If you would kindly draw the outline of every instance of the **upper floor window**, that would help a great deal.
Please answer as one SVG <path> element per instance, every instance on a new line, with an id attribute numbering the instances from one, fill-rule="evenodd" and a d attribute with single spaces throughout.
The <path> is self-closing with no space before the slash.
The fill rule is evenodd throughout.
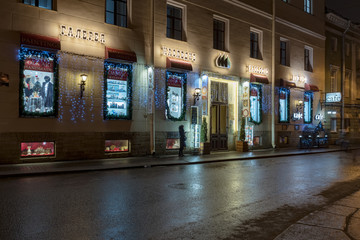
<path id="1" fill-rule="evenodd" d="M 337 50 L 337 38 L 335 37 L 331 37 L 331 48 L 333 52 L 336 52 Z"/>
<path id="2" fill-rule="evenodd" d="M 215 19 L 213 19 L 213 48 L 216 49 L 224 51 L 225 49 L 225 22 Z"/>
<path id="3" fill-rule="evenodd" d="M 229 20 L 225 18 L 215 15 L 214 14 L 213 23 L 213 48 L 216 49 L 223 51 L 227 51 L 228 46 L 229 30 Z"/>
<path id="4" fill-rule="evenodd" d="M 250 56 L 251 58 L 262 59 L 262 31 L 252 28 L 250 30 Z"/>
<path id="5" fill-rule="evenodd" d="M 128 0 L 106 0 L 106 23 L 112 24 L 123 27 L 127 27 L 128 25 Z"/>
<path id="6" fill-rule="evenodd" d="M 183 34 L 184 28 L 183 23 L 185 11 L 185 8 L 177 5 L 176 6 L 168 4 L 167 7 L 167 26 L 166 37 L 178 40 L 182 40 L 184 39 Z"/>
<path id="7" fill-rule="evenodd" d="M 290 65 L 289 50 L 289 44 L 288 40 L 281 38 L 280 39 L 280 64 L 285 66 L 289 66 Z"/>
<path id="8" fill-rule="evenodd" d="M 313 48 L 306 46 L 305 45 L 304 52 L 304 70 L 312 72 L 313 70 Z"/>
<path id="9" fill-rule="evenodd" d="M 52 0 L 23 0 L 23 3 L 26 4 L 42 8 L 49 9 L 53 9 L 52 2 Z"/>
<path id="10" fill-rule="evenodd" d="M 313 12 L 312 0 L 304 0 L 304 11 L 310 14 L 314 13 Z"/>
<path id="11" fill-rule="evenodd" d="M 339 67 L 331 65 L 330 70 L 330 92 L 337 92 L 338 89 L 337 84 L 337 78 L 338 80 L 337 76 L 339 69 Z"/>

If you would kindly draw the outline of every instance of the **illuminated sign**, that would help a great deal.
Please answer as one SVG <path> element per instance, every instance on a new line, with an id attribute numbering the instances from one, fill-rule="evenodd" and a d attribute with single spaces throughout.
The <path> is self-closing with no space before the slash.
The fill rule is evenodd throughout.
<path id="1" fill-rule="evenodd" d="M 84 40 L 96 42 L 104 44 L 105 42 L 105 35 L 104 33 L 100 33 L 89 30 L 79 29 L 81 28 L 76 28 L 76 29 L 71 26 L 60 25 L 60 36 L 66 36 L 71 38 L 82 39 Z"/>
<path id="2" fill-rule="evenodd" d="M 231 63 L 229 59 L 228 55 L 223 54 L 219 54 L 219 55 L 215 60 L 215 64 L 216 66 L 221 68 L 225 68 L 229 69 L 231 67 Z"/>
<path id="3" fill-rule="evenodd" d="M 196 58 L 196 54 L 194 53 L 181 50 L 173 48 L 169 48 L 165 46 L 162 46 L 162 55 L 169 57 L 170 57 L 186 61 L 190 61 L 195 62 Z"/>
<path id="4" fill-rule="evenodd" d="M 315 117 L 315 120 L 323 120 L 324 119 L 324 115 L 320 113 L 320 114 L 315 115 L 314 119 Z"/>
<path id="5" fill-rule="evenodd" d="M 326 93 L 326 102 L 328 103 L 337 102 L 341 102 L 341 94 L 340 92 L 337 92 L 333 93 Z"/>
<path id="6" fill-rule="evenodd" d="M 303 114 L 299 112 L 295 112 L 297 113 L 293 113 L 293 119 L 294 121 L 299 120 L 303 118 Z"/>
<path id="7" fill-rule="evenodd" d="M 247 68 L 249 73 L 256 73 L 264 75 L 268 75 L 269 73 L 269 69 L 267 68 L 265 68 L 257 66 L 252 65 L 248 65 L 248 67 Z"/>
<path id="8" fill-rule="evenodd" d="M 304 76 L 297 75 L 293 75 L 292 77 L 292 81 L 300 83 L 305 83 L 307 82 L 307 78 Z"/>

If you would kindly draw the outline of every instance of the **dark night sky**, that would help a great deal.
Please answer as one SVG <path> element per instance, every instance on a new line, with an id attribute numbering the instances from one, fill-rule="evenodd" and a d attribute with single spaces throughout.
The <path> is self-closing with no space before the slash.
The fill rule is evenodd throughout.
<path id="1" fill-rule="evenodd" d="M 327 8 L 331 9 L 338 13 L 345 18 L 349 19 L 354 22 L 356 23 L 360 23 L 360 0 L 326 0 L 326 4 Z"/>

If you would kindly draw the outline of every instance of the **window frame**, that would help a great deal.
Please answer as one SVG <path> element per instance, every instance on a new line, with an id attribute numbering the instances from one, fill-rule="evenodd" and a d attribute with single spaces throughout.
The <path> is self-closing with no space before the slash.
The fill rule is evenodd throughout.
<path id="1" fill-rule="evenodd" d="M 213 48 L 222 51 L 228 51 L 229 47 L 229 19 L 214 14 L 213 17 Z M 214 24 L 215 20 L 218 21 L 223 22 L 224 24 L 224 48 L 222 49 L 215 48 L 214 43 L 215 45 L 214 38 L 215 38 L 214 33 Z"/>
<path id="2" fill-rule="evenodd" d="M 166 3 L 166 20 L 167 22 L 168 17 L 167 12 L 168 6 L 170 6 L 181 9 L 182 11 L 181 17 L 182 16 L 181 22 L 182 26 L 181 35 L 181 39 L 171 38 L 173 37 L 168 37 L 167 33 L 167 29 L 168 27 L 166 22 L 166 32 L 165 31 L 166 38 L 168 38 L 181 41 L 187 41 L 187 6 L 184 4 L 182 4 L 172 0 L 167 0 Z"/>
<path id="3" fill-rule="evenodd" d="M 304 49 L 304 70 L 306 71 L 313 72 L 314 67 L 313 64 L 313 48 L 308 46 L 305 46 Z M 308 57 L 306 53 L 308 52 Z M 307 60 L 308 58 L 308 62 Z"/>
<path id="4" fill-rule="evenodd" d="M 313 14 L 313 1 L 311 0 L 304 0 L 304 11 L 309 14 Z"/>
<path id="5" fill-rule="evenodd" d="M 25 0 L 22 0 L 21 2 L 26 5 L 37 7 L 44 9 L 53 10 L 54 10 L 54 0 L 51 0 L 51 7 L 49 8 L 40 7 L 39 5 L 39 1 L 41 0 L 33 0 L 35 1 L 35 5 L 30 4 L 26 3 L 25 4 Z"/>
<path id="6" fill-rule="evenodd" d="M 332 65 L 330 67 L 330 92 L 339 92 L 337 91 L 338 89 L 338 75 L 340 68 L 340 67 Z"/>
<path id="7" fill-rule="evenodd" d="M 107 1 L 109 1 L 110 0 L 106 0 L 105 5 L 105 23 L 113 25 L 120 27 L 127 28 L 129 28 L 131 21 L 131 12 L 132 0 L 113 0 L 114 2 L 114 12 L 111 12 L 107 10 Z M 117 24 L 117 16 L 120 14 L 117 14 L 117 5 L 116 7 L 117 2 L 123 2 L 121 1 L 126 1 L 126 22 L 125 26 Z M 109 12 L 113 14 L 114 15 L 112 20 L 113 20 L 114 23 L 107 22 L 107 12 Z"/>
<path id="8" fill-rule="evenodd" d="M 284 66 L 290 66 L 290 51 L 289 40 L 284 38 L 280 37 L 280 64 Z M 282 53 L 283 53 L 282 43 L 285 43 L 285 62 L 283 63 Z"/>
<path id="9" fill-rule="evenodd" d="M 250 27 L 250 58 L 258 59 L 259 60 L 263 60 L 263 31 L 260 30 L 252 27 Z M 253 33 L 254 33 L 258 35 L 257 45 L 258 53 L 257 51 L 257 56 L 253 56 L 253 52 L 254 52 L 252 47 L 253 45 L 251 35 Z"/>

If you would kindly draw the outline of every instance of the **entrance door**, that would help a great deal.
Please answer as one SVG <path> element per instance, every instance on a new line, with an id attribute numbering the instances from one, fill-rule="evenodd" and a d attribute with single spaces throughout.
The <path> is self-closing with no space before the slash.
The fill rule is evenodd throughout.
<path id="1" fill-rule="evenodd" d="M 212 150 L 227 150 L 227 109 L 227 105 L 223 104 L 215 104 L 213 103 L 211 107 L 211 144 Z"/>

